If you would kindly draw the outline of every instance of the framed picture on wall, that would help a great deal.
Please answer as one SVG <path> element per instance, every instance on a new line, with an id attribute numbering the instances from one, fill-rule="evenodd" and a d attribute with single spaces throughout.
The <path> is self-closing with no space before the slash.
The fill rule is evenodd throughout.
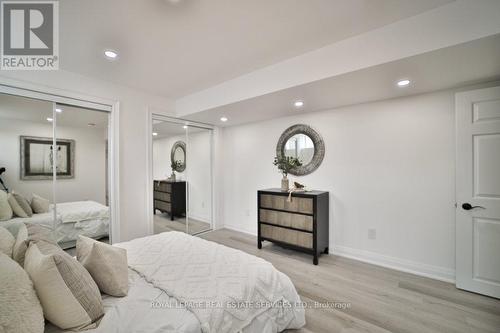
<path id="1" fill-rule="evenodd" d="M 21 180 L 48 180 L 53 178 L 53 162 L 55 153 L 57 179 L 69 179 L 74 178 L 75 144 L 75 140 L 63 139 L 57 139 L 56 150 L 53 146 L 53 139 L 51 138 L 24 136 L 20 136 L 20 146 Z"/>

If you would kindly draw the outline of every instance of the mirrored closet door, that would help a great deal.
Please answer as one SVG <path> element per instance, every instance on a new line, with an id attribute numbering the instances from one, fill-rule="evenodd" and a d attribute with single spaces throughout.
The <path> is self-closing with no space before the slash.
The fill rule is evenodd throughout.
<path id="1" fill-rule="evenodd" d="M 152 127 L 152 170 L 153 176 L 152 183 L 153 225 L 154 233 L 173 231 L 182 231 L 193 235 L 212 229 L 212 129 L 194 125 L 181 120 L 159 116 L 154 116 Z"/>
<path id="2" fill-rule="evenodd" d="M 6 94 L 0 94 L 0 184 L 0 200 L 7 200 L 12 210 L 11 214 L 0 216 L 2 226 L 11 228 L 14 235 L 22 224 L 43 226 L 50 230 L 54 238 L 63 249 L 74 248 L 79 235 L 85 236 L 109 242 L 111 212 L 108 201 L 108 134 L 109 112 L 105 112 L 86 108 Z"/>

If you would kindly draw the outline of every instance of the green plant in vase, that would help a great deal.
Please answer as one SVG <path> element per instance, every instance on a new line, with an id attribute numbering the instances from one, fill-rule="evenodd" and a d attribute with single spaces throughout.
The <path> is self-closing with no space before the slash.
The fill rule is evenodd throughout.
<path id="1" fill-rule="evenodd" d="M 175 182 L 176 180 L 175 170 L 176 171 L 182 169 L 183 163 L 179 160 L 174 160 L 176 161 L 172 161 L 171 164 L 172 173 L 170 179 Z"/>
<path id="2" fill-rule="evenodd" d="M 284 156 L 280 157 L 275 157 L 274 160 L 273 164 L 278 167 L 278 170 L 282 173 L 283 177 L 281 183 L 281 190 L 284 191 L 288 191 L 289 187 L 289 181 L 287 177 L 289 172 L 296 167 L 302 166 L 302 165 L 301 161 L 297 158 L 289 156 Z"/>

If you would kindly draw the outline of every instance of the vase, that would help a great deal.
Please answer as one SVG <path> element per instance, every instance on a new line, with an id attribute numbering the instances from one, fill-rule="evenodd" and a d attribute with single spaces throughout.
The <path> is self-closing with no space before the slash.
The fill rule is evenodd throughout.
<path id="1" fill-rule="evenodd" d="M 287 177 L 285 176 L 284 175 L 281 181 L 281 190 L 285 192 L 289 190 L 289 181 Z"/>
<path id="2" fill-rule="evenodd" d="M 175 182 L 176 180 L 176 176 L 174 172 L 173 171 L 170 178 L 172 182 Z"/>

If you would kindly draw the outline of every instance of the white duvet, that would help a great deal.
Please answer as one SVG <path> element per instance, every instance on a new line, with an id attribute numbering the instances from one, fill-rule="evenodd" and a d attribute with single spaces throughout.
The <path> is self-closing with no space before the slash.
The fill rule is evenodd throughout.
<path id="1" fill-rule="evenodd" d="M 109 207 L 103 205 L 94 201 L 81 201 L 61 203 L 57 203 L 57 213 L 61 218 L 61 223 L 67 223 L 80 222 L 88 220 L 94 220 L 98 219 L 109 218 Z"/>
<path id="2" fill-rule="evenodd" d="M 302 327 L 305 323 L 304 309 L 299 305 L 300 299 L 292 283 L 288 277 L 274 268 L 269 262 L 243 252 L 179 232 L 168 232 L 138 239 L 116 245 L 127 250 L 129 267 L 139 273 L 147 282 L 183 303 L 197 319 L 202 331 L 206 333 L 241 332 L 277 332 L 288 328 L 292 329 Z"/>

